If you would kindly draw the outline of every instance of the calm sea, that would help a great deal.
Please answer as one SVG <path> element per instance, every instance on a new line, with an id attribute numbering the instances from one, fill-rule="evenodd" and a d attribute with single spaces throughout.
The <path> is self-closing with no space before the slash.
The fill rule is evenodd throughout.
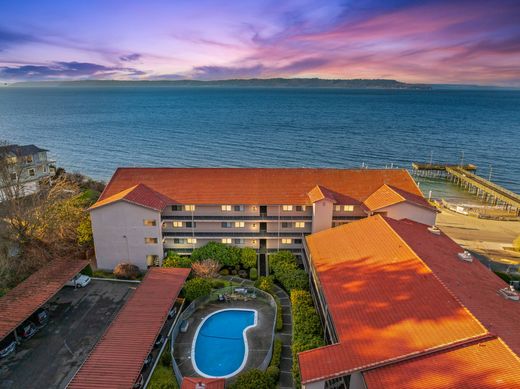
<path id="1" fill-rule="evenodd" d="M 410 168 L 412 161 L 432 161 L 458 163 L 462 160 L 479 165 L 478 173 L 487 178 L 491 167 L 491 180 L 520 193 L 520 91 L 494 90 L 439 90 L 423 91 L 389 90 L 196 88 L 149 87 L 107 87 L 0 88 L 0 138 L 22 144 L 33 143 L 50 150 L 59 165 L 70 171 L 80 171 L 97 179 L 108 180 L 117 166 L 209 166 L 244 167 L 249 166 L 358 168 L 364 165 L 372 168 L 389 166 Z M 432 188 L 434 197 L 465 197 L 445 183 L 420 182 L 426 194 Z"/>

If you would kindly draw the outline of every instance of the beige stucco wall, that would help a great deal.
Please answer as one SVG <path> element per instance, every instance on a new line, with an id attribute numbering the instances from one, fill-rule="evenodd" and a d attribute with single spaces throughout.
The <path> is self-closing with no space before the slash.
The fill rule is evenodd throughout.
<path id="1" fill-rule="evenodd" d="M 143 269 L 147 269 L 146 255 L 158 255 L 161 260 L 163 256 L 163 250 L 160 217 L 160 212 L 125 202 L 125 200 L 90 210 L 95 250 L 98 268 L 112 270 L 119 262 L 130 262 Z M 157 226 L 144 226 L 144 220 L 153 219 L 157 221 Z M 158 244 L 145 244 L 145 237 L 157 238 Z"/>
<path id="2" fill-rule="evenodd" d="M 332 224 L 333 206 L 335 205 L 330 201 L 325 199 L 315 202 L 313 205 L 313 207 L 312 234 L 326 229 L 331 228 Z"/>
<path id="3" fill-rule="evenodd" d="M 387 207 L 377 210 L 377 212 L 385 212 L 388 217 L 398 220 L 405 219 L 409 219 L 421 223 L 429 225 L 435 225 L 437 212 L 435 210 L 431 210 L 413 204 L 404 202 Z"/>

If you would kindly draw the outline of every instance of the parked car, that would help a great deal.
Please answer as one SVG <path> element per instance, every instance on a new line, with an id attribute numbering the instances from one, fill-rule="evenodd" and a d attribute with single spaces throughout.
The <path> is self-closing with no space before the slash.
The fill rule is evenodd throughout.
<path id="1" fill-rule="evenodd" d="M 150 365 L 153 360 L 153 356 L 150 352 L 144 361 L 143 365 L 143 369 L 147 367 L 148 367 L 149 363 Z"/>
<path id="2" fill-rule="evenodd" d="M 76 288 L 83 287 L 87 286 L 91 281 L 91 279 L 89 276 L 82 274 L 78 274 L 75 276 L 69 281 L 64 285 L 69 286 L 71 286 Z"/>
<path id="3" fill-rule="evenodd" d="M 9 334 L 7 337 L 0 341 L 0 358 L 3 358 L 14 352 L 16 349 L 16 340 L 13 334 Z"/>
<path id="4" fill-rule="evenodd" d="M 177 313 L 177 309 L 176 307 L 172 307 L 168 313 L 168 320 L 170 320 L 175 317 L 176 313 Z"/>
<path id="5" fill-rule="evenodd" d="M 154 344 L 154 348 L 160 347 L 165 341 L 165 337 L 161 334 L 159 334 Z"/>
<path id="6" fill-rule="evenodd" d="M 30 321 L 40 328 L 46 325 L 49 319 L 49 315 L 47 310 L 43 308 L 39 308 L 30 318 Z"/>
<path id="7" fill-rule="evenodd" d="M 140 374 L 138 378 L 135 382 L 132 388 L 135 389 L 139 389 L 143 387 L 144 383 L 144 379 L 143 374 Z"/>
<path id="8" fill-rule="evenodd" d="M 26 321 L 16 329 L 17 334 L 24 340 L 28 340 L 29 339 L 37 332 L 37 328 L 34 323 L 33 323 L 29 321 Z"/>

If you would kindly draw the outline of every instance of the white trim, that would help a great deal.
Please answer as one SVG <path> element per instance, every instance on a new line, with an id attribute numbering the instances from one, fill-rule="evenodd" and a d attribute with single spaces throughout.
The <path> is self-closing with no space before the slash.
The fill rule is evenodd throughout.
<path id="1" fill-rule="evenodd" d="M 216 311 L 203 318 L 196 331 L 193 339 L 191 351 L 191 360 L 195 371 L 201 376 L 207 378 L 229 378 L 239 373 L 244 368 L 248 358 L 249 348 L 246 333 L 249 329 L 257 326 L 258 315 L 258 311 L 254 309 L 234 308 L 229 308 Z M 195 356 L 195 347 L 199 332 L 206 320 L 215 315 L 225 311 L 248 311 L 254 313 L 254 323 L 251 325 L 244 328 L 243 333 L 244 344 L 245 348 L 244 355 L 242 362 L 238 369 L 237 369 L 231 373 L 224 376 L 214 376 L 206 374 L 200 371 L 196 363 Z"/>

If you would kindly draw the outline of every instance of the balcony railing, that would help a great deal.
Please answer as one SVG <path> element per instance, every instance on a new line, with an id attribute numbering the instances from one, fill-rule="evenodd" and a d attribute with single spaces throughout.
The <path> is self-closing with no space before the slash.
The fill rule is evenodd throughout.
<path id="1" fill-rule="evenodd" d="M 238 215 L 236 216 L 225 216 L 213 215 L 215 216 L 207 215 L 201 216 L 193 215 L 163 215 L 162 218 L 163 221 L 171 220 L 182 221 L 225 221 L 223 220 L 236 221 L 238 220 L 245 221 L 308 221 L 312 220 L 312 216 L 287 216 L 281 215 L 280 217 L 276 216 L 249 215 L 245 216 Z"/>
<path id="2" fill-rule="evenodd" d="M 273 238 L 285 237 L 297 239 L 302 239 L 302 232 L 237 232 L 229 231 L 215 232 L 181 231 L 177 232 L 163 231 L 163 237 L 182 237 L 189 238 L 193 237 L 197 238 L 210 237 L 237 237 L 252 238 L 257 239 L 266 237 Z"/>

